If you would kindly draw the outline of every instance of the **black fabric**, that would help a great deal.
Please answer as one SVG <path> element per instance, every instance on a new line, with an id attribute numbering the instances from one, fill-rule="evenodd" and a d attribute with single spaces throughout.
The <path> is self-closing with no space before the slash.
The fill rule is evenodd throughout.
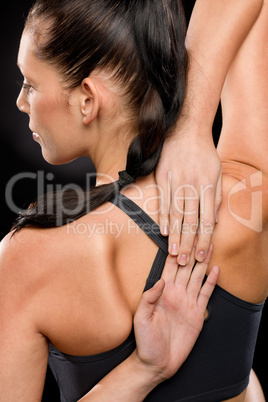
<path id="1" fill-rule="evenodd" d="M 209 315 L 205 321 L 203 329 L 189 357 L 173 378 L 164 382 L 154 389 L 146 398 L 145 402 L 217 402 L 234 397 L 242 392 L 246 387 L 248 383 L 262 310 L 264 304 L 254 304 L 246 302 L 232 295 L 217 285 L 208 305 Z M 50 344 L 49 351 L 49 364 L 61 391 L 61 402 L 74 402 L 83 396 L 107 374 L 130 355 L 136 346 L 133 331 L 126 341 L 115 349 L 97 355 L 85 356 L 75 356 L 67 355 L 59 351 Z M 146 283 L 145 289 L 150 288 L 161 276 L 167 255 L 167 239 L 161 236 L 158 225 L 134 203 L 119 193 L 118 198 L 111 201 L 131 217 L 156 243 L 160 247 Z"/>

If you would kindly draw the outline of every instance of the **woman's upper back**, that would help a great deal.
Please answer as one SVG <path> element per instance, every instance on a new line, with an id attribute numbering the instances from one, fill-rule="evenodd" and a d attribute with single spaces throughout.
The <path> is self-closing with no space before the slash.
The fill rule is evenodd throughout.
<path id="1" fill-rule="evenodd" d="M 32 309 L 39 332 L 48 337 L 58 349 L 71 354 L 94 354 L 113 348 L 126 339 L 132 328 L 132 320 L 148 275 L 158 249 L 157 245 L 122 211 L 112 204 L 105 204 L 96 211 L 74 222 L 60 228 L 46 229 L 26 229 L 14 235 L 10 241 L 7 237 L 2 247 L 6 249 L 2 254 L 3 261 L 1 274 L 6 277 L 6 286 L 12 284 L 15 299 L 23 306 Z M 268 277 L 267 268 L 268 253 L 265 243 L 267 236 L 267 216 L 261 233 L 245 225 L 251 223 L 247 215 L 251 206 L 251 196 L 249 190 L 230 192 L 240 182 L 230 175 L 230 170 L 234 171 L 236 164 L 223 165 L 223 201 L 220 211 L 219 221 L 213 236 L 214 249 L 211 264 L 217 264 L 222 268 L 218 284 L 234 295 L 249 302 L 260 303 L 266 298 Z M 157 222 L 157 200 L 155 190 L 151 190 L 146 180 L 143 186 L 145 199 L 137 199 L 137 193 L 135 189 L 126 190 L 126 194 L 144 209 Z M 264 203 L 264 215 L 267 214 L 266 178 L 263 185 Z M 248 169 L 245 165 L 241 171 L 248 175 Z M 239 222 L 239 216 L 246 221 Z"/>
<path id="2" fill-rule="evenodd" d="M 248 384 L 248 377 L 251 367 L 258 328 L 262 308 L 261 304 L 253 304 L 240 299 L 221 288 L 217 286 L 208 307 L 209 314 L 197 344 L 187 361 L 171 381 L 166 382 L 154 390 L 146 399 L 155 401 L 170 400 L 182 400 L 187 397 L 194 401 L 198 397 L 198 401 L 211 401 L 228 399 L 242 392 Z M 75 356 L 63 353 L 57 349 L 54 345 L 50 345 L 50 357 L 49 362 L 61 389 L 63 401 L 74 400 L 92 387 L 116 365 L 131 353 L 135 346 L 133 335 L 124 342 L 121 342 L 115 350 L 111 348 L 105 353 L 91 355 Z M 136 293 L 131 280 L 135 275 L 132 264 L 122 271 L 117 265 L 119 286 L 118 290 L 126 295 L 125 300 L 132 301 L 131 292 Z M 146 231 L 146 223 L 150 233 L 156 231 L 156 225 L 151 221 L 142 219 L 137 206 L 135 215 L 127 223 L 129 229 L 131 221 L 134 229 L 136 224 L 132 220 L 137 221 Z M 165 257 L 157 269 L 159 277 L 155 276 L 155 281 L 160 277 L 164 264 Z M 119 197 L 118 205 L 124 210 L 124 198 Z M 128 250 L 133 243 L 128 240 L 123 244 Z M 230 366 L 235 354 L 237 357 L 232 365 L 232 371 Z M 226 338 L 222 344 L 222 335 L 224 331 Z M 164 258 L 167 254 L 167 242 L 163 242 L 166 247 Z M 117 317 L 119 310 L 113 314 L 113 318 Z M 188 379 L 195 377 L 194 383 Z M 228 271 L 224 277 L 228 279 Z M 256 288 L 260 285 L 256 280 Z M 122 263 L 126 266 L 126 260 Z M 129 293 L 125 293 L 126 287 Z M 140 274 L 143 275 L 147 269 Z M 144 280 L 141 287 L 144 287 Z M 100 338 L 104 334 L 100 333 Z M 119 247 L 122 248 L 122 242 Z"/>

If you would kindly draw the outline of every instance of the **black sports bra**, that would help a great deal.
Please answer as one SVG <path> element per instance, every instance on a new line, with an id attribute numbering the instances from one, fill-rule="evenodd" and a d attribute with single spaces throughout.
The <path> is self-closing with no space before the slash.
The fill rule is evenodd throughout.
<path id="1" fill-rule="evenodd" d="M 205 321 L 203 329 L 191 353 L 185 363 L 173 377 L 157 386 L 144 400 L 147 402 L 217 402 L 231 398 L 240 394 L 248 385 L 262 309 L 264 304 L 253 304 L 239 299 L 218 286 L 217 285 L 208 305 L 209 315 Z M 133 331 L 123 344 L 107 352 L 95 355 L 85 356 L 75 356 L 62 353 L 50 343 L 49 350 L 49 364 L 60 389 L 61 402 L 72 402 L 76 401 L 86 394 L 107 374 L 130 355 L 135 348 L 135 340 Z M 140 208 L 133 202 L 121 194 L 117 198 L 111 201 L 126 213 L 160 247 L 155 259 L 144 289 L 149 289 L 161 276 L 167 255 L 167 238 L 161 236 L 158 225 Z"/>

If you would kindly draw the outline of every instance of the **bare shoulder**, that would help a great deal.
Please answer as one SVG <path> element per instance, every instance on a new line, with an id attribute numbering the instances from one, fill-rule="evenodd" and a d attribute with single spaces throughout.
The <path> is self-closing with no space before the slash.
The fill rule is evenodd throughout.
<path id="1" fill-rule="evenodd" d="M 107 247 L 108 219 L 109 206 L 103 206 L 96 211 L 85 216 L 75 221 L 71 221 L 64 226 L 52 228 L 27 227 L 15 233 L 12 232 L 6 235 L 0 244 L 0 254 L 1 268 L 8 267 L 17 273 L 26 269 L 34 275 L 49 269 L 51 265 L 55 266 L 59 263 L 69 258 L 82 252 L 86 245 L 88 246 L 86 252 L 88 255 L 103 251 L 103 249 Z"/>
<path id="2" fill-rule="evenodd" d="M 84 225 L 90 233 L 91 221 L 83 222 L 77 223 L 75 227 L 76 231 L 67 226 L 56 228 L 43 229 L 39 228 L 25 228 L 15 234 L 9 233 L 2 241 L 0 245 L 0 283 L 2 296 L 20 304 L 37 305 L 36 301 L 40 298 L 40 302 L 46 300 L 50 295 L 49 288 L 59 280 L 63 281 L 69 277 L 75 269 L 82 269 L 86 262 L 90 262 L 91 267 L 97 253 L 102 255 L 101 251 L 107 246 L 104 245 L 105 239 L 103 236 L 91 236 L 85 235 Z M 100 261 L 101 257 L 97 260 Z"/>
<path id="3" fill-rule="evenodd" d="M 3 285 L 3 278 L 10 281 L 14 283 L 14 286 L 22 286 L 24 282 L 32 279 L 39 270 L 36 264 L 39 260 L 40 269 L 42 264 L 42 257 L 45 253 L 46 250 L 49 245 L 41 231 L 37 229 L 30 229 L 26 228 L 17 233 L 12 232 L 6 235 L 0 244 L 0 265 L 1 285 Z"/>

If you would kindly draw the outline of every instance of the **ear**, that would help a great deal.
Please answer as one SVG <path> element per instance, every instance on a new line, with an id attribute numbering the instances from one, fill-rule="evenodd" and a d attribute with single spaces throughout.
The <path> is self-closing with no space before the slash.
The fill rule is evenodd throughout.
<path id="1" fill-rule="evenodd" d="M 85 125 L 89 125 L 93 120 L 95 120 L 98 115 L 100 108 L 101 103 L 101 99 L 99 91 L 94 82 L 95 81 L 88 77 L 82 81 L 81 86 L 82 94 L 80 104 L 81 110 L 83 117 L 83 122 Z"/>

